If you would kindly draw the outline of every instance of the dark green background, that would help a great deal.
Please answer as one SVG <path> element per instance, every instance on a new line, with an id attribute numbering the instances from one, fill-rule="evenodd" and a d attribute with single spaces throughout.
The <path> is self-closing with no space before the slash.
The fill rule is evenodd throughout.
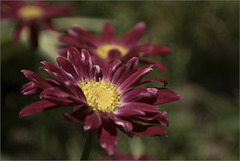
<path id="1" fill-rule="evenodd" d="M 166 111 L 171 124 L 166 129 L 169 137 L 148 137 L 132 139 L 121 133 L 117 148 L 124 154 L 132 154 L 137 157 L 141 153 L 146 152 L 152 160 L 237 160 L 239 156 L 239 37 L 239 1 L 200 1 L 196 2 L 176 1 L 123 1 L 113 2 L 75 1 L 71 3 L 80 17 L 99 19 L 107 19 L 112 23 L 119 38 L 141 20 L 147 24 L 147 30 L 142 40 L 143 43 L 149 34 L 153 34 L 153 44 L 167 44 L 172 50 L 171 55 L 161 57 L 152 57 L 152 59 L 158 60 L 168 66 L 169 72 L 164 74 L 156 70 L 149 74 L 148 77 L 161 77 L 167 79 L 169 83 L 168 87 L 182 96 L 182 100 L 160 106 L 162 111 Z M 86 134 L 83 130 L 83 126 L 66 121 L 60 113 L 65 112 L 70 112 L 69 108 L 62 108 L 19 119 L 18 114 L 23 107 L 38 100 L 38 96 L 22 96 L 19 92 L 22 85 L 28 81 L 19 70 L 24 69 L 30 69 L 45 77 L 46 73 L 36 69 L 42 60 L 53 61 L 39 51 L 34 53 L 27 46 L 21 43 L 17 45 L 11 42 L 12 30 L 4 28 L 5 21 L 1 21 L 1 25 L 4 30 L 1 34 L 1 133 L 1 147 L 2 159 L 17 159 L 21 160 L 28 159 L 34 160 L 53 159 L 76 159 L 80 158 Z M 100 155 L 106 155 L 105 151 L 100 147 L 99 141 L 95 138 L 90 159 L 98 159 Z M 56 20 L 59 28 L 67 22 Z M 100 29 L 90 29 L 98 35 Z M 13 29 L 17 23 L 11 22 Z M 66 4 L 67 2 L 62 1 L 58 3 Z"/>

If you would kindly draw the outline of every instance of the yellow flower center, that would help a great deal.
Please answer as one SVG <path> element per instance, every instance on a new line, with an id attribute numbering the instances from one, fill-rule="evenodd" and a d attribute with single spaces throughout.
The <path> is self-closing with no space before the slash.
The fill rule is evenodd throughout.
<path id="1" fill-rule="evenodd" d="M 92 79 L 90 82 L 86 82 L 86 80 L 83 82 L 81 82 L 80 80 L 79 85 L 85 96 L 87 101 L 87 104 L 93 108 L 93 110 L 106 112 L 113 113 L 116 107 L 119 107 L 121 104 L 120 99 L 120 95 L 117 90 L 117 87 L 113 84 L 111 84 L 106 78 L 103 82 L 100 77 L 98 82 L 96 82 L 95 76 L 93 81 Z"/>
<path id="2" fill-rule="evenodd" d="M 18 12 L 20 17 L 25 20 L 35 19 L 40 17 L 42 16 L 44 11 L 43 8 L 42 8 L 38 6 L 37 6 L 27 5 L 29 6 L 24 6 L 20 8 Z"/>
<path id="3" fill-rule="evenodd" d="M 113 44 L 105 44 L 103 45 L 102 45 L 97 48 L 97 52 L 100 57 L 106 59 L 108 57 L 109 51 L 114 50 L 112 49 L 116 49 L 120 52 L 121 56 L 125 56 L 128 52 L 128 48 L 127 50 L 125 47 Z"/>

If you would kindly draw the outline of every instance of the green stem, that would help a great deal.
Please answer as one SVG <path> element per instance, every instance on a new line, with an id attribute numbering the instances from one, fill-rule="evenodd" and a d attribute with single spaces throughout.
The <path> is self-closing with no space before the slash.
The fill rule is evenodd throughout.
<path id="1" fill-rule="evenodd" d="M 94 136 L 94 132 L 88 132 L 87 134 L 85 143 L 83 151 L 81 158 L 81 160 L 87 160 L 89 156 L 91 150 L 91 146 L 93 141 Z"/>

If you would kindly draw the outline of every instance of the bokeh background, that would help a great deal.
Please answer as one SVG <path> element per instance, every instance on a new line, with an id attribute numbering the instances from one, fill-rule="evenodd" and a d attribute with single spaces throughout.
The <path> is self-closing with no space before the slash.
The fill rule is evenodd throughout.
<path id="1" fill-rule="evenodd" d="M 120 1 L 116 2 L 110 1 L 76 1 L 68 2 L 64 1 L 56 2 L 49 1 L 48 3 L 72 4 L 78 16 L 53 19 L 53 23 L 64 33 L 74 24 L 81 25 L 93 33 L 100 34 L 104 22 L 109 22 L 113 24 L 118 37 L 120 37 L 140 21 L 144 21 L 148 27 L 142 42 L 146 40 L 149 34 L 153 34 L 153 43 L 167 44 L 172 50 L 171 55 L 159 58 L 151 57 L 168 66 L 169 72 L 164 74 L 156 70 L 149 74 L 148 78 L 153 76 L 165 78 L 169 82 L 168 87 L 182 96 L 182 100 L 160 106 L 161 110 L 167 111 L 170 122 L 170 126 L 166 128 L 169 137 L 157 137 L 129 138 L 124 134 L 120 133 L 120 139 L 117 146 L 118 150 L 125 154 L 130 154 L 137 157 L 146 152 L 150 158 L 156 160 L 239 160 L 239 154 L 239 23 L 239 1 L 130 1 Z M 57 44 L 59 44 L 58 38 L 60 34 L 42 30 L 40 34 L 40 47 L 38 51 L 33 53 L 25 41 L 27 32 L 23 33 L 19 44 L 13 44 L 11 38 L 17 23 L 11 21 L 1 20 L 1 160 L 48 159 L 66 160 L 79 159 L 81 155 L 86 135 L 83 131 L 83 126 L 66 121 L 62 114 L 64 112 L 70 112 L 70 108 L 62 108 L 18 119 L 18 114 L 21 109 L 39 99 L 38 96 L 24 96 L 20 94 L 20 87 L 28 81 L 19 70 L 23 69 L 32 70 L 47 78 L 47 73 L 36 68 L 41 66 L 40 61 L 45 60 L 55 63 Z M 89 159 L 98 160 L 100 155 L 106 155 L 105 151 L 100 147 L 99 141 L 95 138 Z"/>

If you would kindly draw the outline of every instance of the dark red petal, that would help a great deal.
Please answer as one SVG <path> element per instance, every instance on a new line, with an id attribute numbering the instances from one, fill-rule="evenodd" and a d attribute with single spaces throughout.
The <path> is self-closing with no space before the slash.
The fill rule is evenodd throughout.
<path id="1" fill-rule="evenodd" d="M 152 65 L 146 65 L 146 66 L 139 68 L 139 70 L 138 71 L 134 73 L 125 80 L 122 83 L 119 87 L 118 89 L 122 92 L 123 92 L 123 93 L 129 89 L 134 88 L 132 87 L 136 86 L 137 82 L 138 84 L 140 80 L 147 74 L 152 70 Z"/>
<path id="2" fill-rule="evenodd" d="M 165 45 L 143 45 L 145 46 L 141 46 L 138 48 L 138 52 L 142 54 L 140 54 L 141 56 L 146 55 L 152 56 L 161 55 L 166 55 L 170 53 L 171 51 L 169 47 Z"/>
<path id="3" fill-rule="evenodd" d="M 112 25 L 108 23 L 105 23 L 104 25 L 104 29 L 103 27 L 101 38 L 103 42 L 110 42 L 115 41 L 115 33 L 114 29 Z"/>
<path id="4" fill-rule="evenodd" d="M 70 15 L 71 14 L 71 10 L 72 10 L 71 6 L 67 5 L 62 6 L 62 5 L 55 4 L 51 6 L 47 7 L 49 8 L 44 7 L 46 8 L 44 14 L 44 18 L 46 19 L 58 17 Z"/>
<path id="5" fill-rule="evenodd" d="M 118 134 L 117 132 L 113 133 L 112 133 L 108 131 L 103 127 L 99 130 L 98 131 L 98 137 L 101 144 L 101 147 L 105 149 L 109 155 L 113 155 L 115 151 L 117 144 L 117 140 L 119 139 Z M 116 128 L 115 129 L 116 131 Z"/>
<path id="6" fill-rule="evenodd" d="M 76 80 L 77 81 L 81 80 L 80 79 L 80 77 L 77 73 L 72 63 L 65 59 L 61 57 L 58 57 L 57 60 L 57 62 L 59 65 L 61 67 L 67 72 L 71 74 Z"/>
<path id="7" fill-rule="evenodd" d="M 22 71 L 24 75 L 31 81 L 41 88 L 44 89 L 51 87 L 51 86 L 46 80 L 35 73 L 31 71 L 27 70 L 21 70 L 21 73 Z"/>
<path id="8" fill-rule="evenodd" d="M 100 39 L 84 29 L 79 26 L 75 25 L 74 24 L 73 29 L 81 35 L 83 36 L 81 37 L 85 39 L 83 40 L 90 44 L 94 46 L 95 47 L 100 46 L 98 45 L 102 43 L 101 42 Z"/>
<path id="9" fill-rule="evenodd" d="M 146 126 L 137 124 L 133 124 L 134 137 L 135 136 L 141 137 L 146 136 L 167 136 L 167 132 L 164 130 L 165 129 L 159 126 L 150 125 Z"/>
<path id="10" fill-rule="evenodd" d="M 30 105 L 29 105 L 20 111 L 19 116 L 20 119 L 21 117 L 30 115 L 42 112 L 46 110 L 54 109 L 54 108 L 58 107 L 58 105 L 47 100 L 41 100 L 43 101 L 39 101 L 34 103 Z"/>
<path id="11" fill-rule="evenodd" d="M 123 104 L 119 107 L 118 107 L 114 113 L 114 114 L 119 116 L 122 117 L 127 117 L 131 118 L 129 116 L 133 117 L 136 116 L 143 116 L 147 114 L 148 113 L 159 113 L 160 111 L 158 107 L 148 104 L 139 102 L 138 102 L 128 102 Z"/>
<path id="12" fill-rule="evenodd" d="M 158 91 L 158 97 L 157 101 L 153 104 L 156 105 L 158 105 L 174 101 L 180 100 L 181 98 L 181 96 L 180 96 L 174 92 L 168 89 L 164 88 L 160 88 Z"/>
<path id="13" fill-rule="evenodd" d="M 127 63 L 127 64 L 122 66 L 118 69 L 117 70 L 114 74 L 113 78 L 112 79 L 112 83 L 116 84 L 118 86 L 129 77 L 132 73 L 136 72 L 138 67 L 138 63 L 139 61 L 137 57 L 134 57 L 130 59 Z"/>
<path id="14" fill-rule="evenodd" d="M 64 116 L 70 121 L 78 123 L 84 123 L 85 121 L 85 119 L 92 111 L 89 107 L 85 106 L 81 106 L 79 109 L 71 114 L 70 115 L 65 113 Z"/>
<path id="15" fill-rule="evenodd" d="M 143 80 L 138 83 L 137 86 L 145 84 L 151 82 L 158 81 L 164 83 L 164 85 L 165 87 L 168 83 L 165 79 L 161 78 L 149 78 L 144 80 Z"/>
<path id="16" fill-rule="evenodd" d="M 162 64 L 157 61 L 153 60 L 145 59 L 141 58 L 140 60 L 139 58 L 140 62 L 148 64 L 152 64 L 153 65 L 159 70 L 165 73 L 168 72 L 168 69 Z"/>
<path id="17" fill-rule="evenodd" d="M 121 119 L 117 117 L 114 117 L 114 120 L 113 120 L 115 124 L 119 126 L 120 129 L 124 132 L 130 137 L 132 137 L 132 132 L 133 126 L 131 122 L 126 120 Z"/>
<path id="18" fill-rule="evenodd" d="M 94 111 L 86 117 L 85 121 L 84 130 L 87 131 L 92 131 L 97 129 L 102 125 L 102 121 L 99 115 Z"/>
<path id="19" fill-rule="evenodd" d="M 157 97 L 157 91 L 159 91 L 155 88 L 137 88 L 135 89 L 134 89 L 124 94 L 121 98 L 121 102 L 140 102 L 145 103 L 152 104 L 156 101 Z"/>
<path id="20" fill-rule="evenodd" d="M 76 39 L 72 37 L 67 35 L 64 35 L 60 37 L 59 40 L 63 42 L 73 46 L 79 49 L 81 49 L 85 47 L 85 45 Z"/>
<path id="21" fill-rule="evenodd" d="M 109 51 L 108 54 L 108 58 L 106 58 L 110 61 L 108 62 L 111 62 L 115 60 L 119 60 L 121 57 L 121 52 L 117 49 L 113 49 Z"/>
<path id="22" fill-rule="evenodd" d="M 141 38 L 145 32 L 146 28 L 146 26 L 144 22 L 140 22 L 134 26 L 131 30 L 124 35 L 122 39 L 120 39 L 120 42 L 123 43 L 128 46 L 132 46 L 136 44 Z"/>
<path id="23" fill-rule="evenodd" d="M 122 63 L 120 60 L 117 60 L 113 62 L 113 63 L 106 66 L 102 68 L 103 76 L 102 78 L 103 80 L 108 79 L 110 81 L 112 81 L 113 74 L 114 74 L 116 70 Z"/>

